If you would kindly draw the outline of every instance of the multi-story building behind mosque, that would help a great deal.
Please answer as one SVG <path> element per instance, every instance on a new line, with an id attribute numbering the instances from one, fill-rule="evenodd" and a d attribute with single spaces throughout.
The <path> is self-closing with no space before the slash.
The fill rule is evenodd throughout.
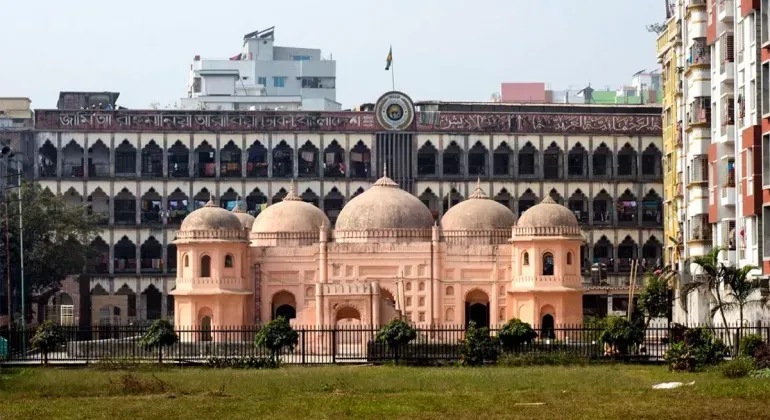
<path id="1" fill-rule="evenodd" d="M 404 190 L 418 197 L 437 221 L 453 206 L 466 199 L 479 184 L 490 197 L 512 210 L 516 217 L 548 196 L 571 209 L 586 239 L 579 258 L 585 282 L 584 307 L 591 314 L 624 309 L 628 302 L 628 283 L 632 260 L 638 260 L 642 270 L 660 264 L 664 239 L 662 227 L 661 108 L 655 105 L 521 104 L 441 102 L 414 102 L 401 92 L 387 92 L 376 102 L 373 110 L 352 112 L 77 109 L 36 110 L 34 179 L 45 189 L 64 196 L 68 203 L 86 205 L 90 213 L 101 215 L 102 232 L 92 243 L 102 257 L 88 279 L 90 296 L 60 296 L 56 302 L 68 302 L 81 322 L 123 322 L 172 316 L 177 260 L 175 240 L 179 226 L 188 214 L 210 202 L 230 210 L 240 203 L 254 216 L 284 198 L 294 181 L 298 197 L 324 211 L 332 226 L 346 202 L 369 188 L 384 172 Z M 591 267 L 600 262 L 606 267 L 606 278 L 592 280 Z M 75 286 L 65 284 L 62 295 L 76 294 Z"/>

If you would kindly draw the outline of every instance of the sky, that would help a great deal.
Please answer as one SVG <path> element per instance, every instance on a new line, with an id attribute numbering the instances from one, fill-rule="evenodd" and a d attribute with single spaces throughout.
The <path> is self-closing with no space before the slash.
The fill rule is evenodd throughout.
<path id="1" fill-rule="evenodd" d="M 102 0 L 30 1 L 0 0 L 0 96 L 22 96 L 31 98 L 33 109 L 55 108 L 59 90 L 120 91 L 119 104 L 130 108 L 148 108 L 153 102 L 168 106 L 186 95 L 187 72 L 193 57 L 226 58 L 241 52 L 243 34 L 276 26 L 276 45 L 321 49 L 324 56 L 332 54 L 337 63 L 337 100 L 346 108 L 373 101 L 391 87 L 391 74 L 384 70 L 388 49 L 392 45 L 396 88 L 417 100 L 488 101 L 504 82 L 545 82 L 551 89 L 583 88 L 590 82 L 595 89 L 618 88 L 640 70 L 657 68 L 655 52 L 656 36 L 646 31 L 645 25 L 664 20 L 664 2 L 651 0 L 405 0 L 282 0 L 278 1 L 192 0 L 133 0 L 119 3 Z"/>

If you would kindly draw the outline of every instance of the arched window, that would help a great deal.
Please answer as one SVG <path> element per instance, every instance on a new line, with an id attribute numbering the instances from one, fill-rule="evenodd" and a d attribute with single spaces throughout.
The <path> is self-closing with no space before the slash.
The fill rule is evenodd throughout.
<path id="1" fill-rule="evenodd" d="M 448 286 L 446 289 L 446 295 L 449 296 L 453 296 L 454 294 L 454 290 L 453 286 Z"/>
<path id="2" fill-rule="evenodd" d="M 224 264 L 225 268 L 233 268 L 233 258 L 231 254 L 227 254 L 225 257 Z"/>
<path id="3" fill-rule="evenodd" d="M 570 252 L 568 252 L 566 258 L 567 265 L 572 265 L 572 253 Z"/>
<path id="4" fill-rule="evenodd" d="M 184 267 L 189 267 L 189 255 L 187 254 L 185 254 L 183 259 L 184 263 Z"/>
<path id="5" fill-rule="evenodd" d="M 210 277 L 211 273 L 210 271 L 211 261 L 211 257 L 207 255 L 205 255 L 201 257 L 200 277 L 205 278 Z"/>
<path id="6" fill-rule="evenodd" d="M 529 256 L 527 252 L 526 251 L 523 255 L 523 264 L 524 266 L 528 266 L 529 264 Z"/>
<path id="7" fill-rule="evenodd" d="M 407 291 L 411 291 L 412 287 L 412 286 L 411 282 L 406 282 L 405 286 L 405 290 Z"/>
<path id="8" fill-rule="evenodd" d="M 550 253 L 545 253 L 543 256 L 543 275 L 545 276 L 549 276 L 554 274 L 554 259 L 552 254 Z"/>

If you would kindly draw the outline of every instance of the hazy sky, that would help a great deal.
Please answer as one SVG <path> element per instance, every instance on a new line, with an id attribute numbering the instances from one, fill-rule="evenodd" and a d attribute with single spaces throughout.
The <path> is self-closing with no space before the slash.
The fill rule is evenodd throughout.
<path id="1" fill-rule="evenodd" d="M 140 0 L 113 2 L 102 0 L 0 0 L 0 96 L 28 96 L 36 109 L 55 107 L 59 90 L 120 91 L 119 103 L 130 108 L 146 108 L 152 103 L 171 104 L 186 94 L 186 75 L 194 55 L 222 59 L 240 53 L 244 33 L 276 26 L 276 45 L 317 48 L 337 61 L 337 98 L 346 108 L 374 100 L 391 86 L 390 73 L 384 70 L 388 46 L 393 45 L 396 86 L 416 100 L 488 100 L 493 92 L 499 92 L 501 82 L 547 82 L 553 89 L 580 88 L 589 82 L 596 88 L 617 88 L 639 70 L 656 68 L 655 35 L 647 32 L 644 25 L 664 19 L 663 2 L 650 0 L 387 0 L 280 0 L 276 1 Z"/>

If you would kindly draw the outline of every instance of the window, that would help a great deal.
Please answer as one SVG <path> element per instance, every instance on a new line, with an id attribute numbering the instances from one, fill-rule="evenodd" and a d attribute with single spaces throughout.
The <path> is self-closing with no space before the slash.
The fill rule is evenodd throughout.
<path id="1" fill-rule="evenodd" d="M 423 307 L 425 306 L 425 297 L 419 297 L 418 300 L 418 306 Z"/>
<path id="2" fill-rule="evenodd" d="M 761 104 L 762 108 L 762 114 L 764 115 L 770 113 L 770 63 L 763 63 L 761 67 L 761 95 L 762 100 Z M 752 82 L 752 88 L 754 88 L 754 84 Z"/>
<path id="3" fill-rule="evenodd" d="M 425 282 L 419 282 L 418 289 L 420 291 L 424 291 L 425 289 Z"/>
<path id="4" fill-rule="evenodd" d="M 572 265 L 572 253 L 570 252 L 568 252 L 566 258 L 567 265 Z"/>
<path id="5" fill-rule="evenodd" d="M 690 182 L 708 182 L 708 155 L 699 155 L 694 157 L 692 161 L 691 166 Z"/>
<path id="6" fill-rule="evenodd" d="M 418 314 L 418 318 L 419 322 L 425 322 L 425 312 L 419 312 Z"/>
<path id="7" fill-rule="evenodd" d="M 267 84 L 267 77 L 263 77 L 259 76 L 261 77 L 257 77 L 257 84 L 264 86 L 268 85 Z"/>
<path id="8" fill-rule="evenodd" d="M 206 255 L 205 255 L 201 258 L 200 277 L 205 278 L 210 277 L 211 273 L 210 270 L 211 260 L 210 256 Z"/>
<path id="9" fill-rule="evenodd" d="M 273 86 L 276 87 L 285 87 L 285 84 L 287 77 L 283 76 L 284 77 L 273 77 Z"/>
<path id="10" fill-rule="evenodd" d="M 412 286 L 411 282 L 406 282 L 405 286 L 405 290 L 407 291 L 411 291 L 412 287 Z"/>
<path id="11" fill-rule="evenodd" d="M 753 166 L 754 166 L 753 148 L 746 148 L 746 168 L 747 188 L 746 195 L 753 195 L 754 170 Z"/>
<path id="12" fill-rule="evenodd" d="M 406 306 L 411 306 L 412 304 L 412 298 L 410 297 L 406 297 L 406 303 L 405 301 Z"/>
<path id="13" fill-rule="evenodd" d="M 550 253 L 545 253 L 543 256 L 543 271 L 542 271 L 544 276 L 550 276 L 554 274 L 554 259 L 552 254 Z"/>
<path id="14" fill-rule="evenodd" d="M 454 288 L 452 286 L 448 286 L 446 289 L 446 295 L 449 296 L 453 296 L 454 294 Z"/>
<path id="15" fill-rule="evenodd" d="M 189 267 L 189 255 L 187 254 L 185 254 L 183 259 L 184 263 L 184 267 Z"/>
<path id="16" fill-rule="evenodd" d="M 307 61 L 311 60 L 311 58 L 310 56 L 302 55 L 296 55 L 292 56 L 293 61 Z"/>
<path id="17" fill-rule="evenodd" d="M 770 134 L 766 134 L 762 136 L 762 166 L 763 164 L 762 173 L 762 179 L 763 185 L 767 186 L 770 185 L 770 165 L 770 146 Z"/>
<path id="18" fill-rule="evenodd" d="M 526 251 L 523 255 L 523 264 L 524 266 L 528 266 L 529 264 L 529 256 L 527 252 Z"/>
<path id="19" fill-rule="evenodd" d="M 225 268 L 233 268 L 233 256 L 229 254 L 228 253 L 225 257 L 224 264 Z"/>

